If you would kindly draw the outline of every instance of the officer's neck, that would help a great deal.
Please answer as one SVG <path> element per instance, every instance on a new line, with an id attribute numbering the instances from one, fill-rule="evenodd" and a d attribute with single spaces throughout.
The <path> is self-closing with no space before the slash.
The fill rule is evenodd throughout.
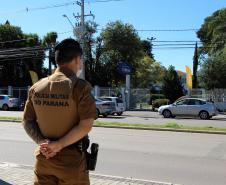
<path id="1" fill-rule="evenodd" d="M 61 72 L 67 76 L 69 77 L 70 76 L 76 75 L 76 71 L 75 73 L 69 66 L 63 65 L 59 65 L 56 71 Z"/>

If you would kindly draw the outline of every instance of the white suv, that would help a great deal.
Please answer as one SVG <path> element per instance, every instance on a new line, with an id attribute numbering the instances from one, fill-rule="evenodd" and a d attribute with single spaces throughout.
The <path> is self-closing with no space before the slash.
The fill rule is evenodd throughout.
<path id="1" fill-rule="evenodd" d="M 111 113 L 114 114 L 118 114 L 116 115 L 121 116 L 125 110 L 125 107 L 122 99 L 117 97 L 101 97 L 102 101 L 103 99 L 109 101 L 114 102 L 115 106 L 115 111 Z"/>
<path id="2" fill-rule="evenodd" d="M 19 98 L 14 98 L 8 95 L 0 95 L 0 108 L 5 111 L 9 110 L 11 108 L 20 108 L 20 102 Z"/>

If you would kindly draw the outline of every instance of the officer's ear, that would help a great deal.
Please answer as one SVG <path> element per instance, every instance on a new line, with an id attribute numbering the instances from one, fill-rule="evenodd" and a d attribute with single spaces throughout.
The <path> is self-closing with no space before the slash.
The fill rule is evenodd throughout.
<path id="1" fill-rule="evenodd" d="M 79 65 L 80 66 L 82 62 L 81 56 L 79 56 L 75 57 L 76 66 L 77 65 Z"/>

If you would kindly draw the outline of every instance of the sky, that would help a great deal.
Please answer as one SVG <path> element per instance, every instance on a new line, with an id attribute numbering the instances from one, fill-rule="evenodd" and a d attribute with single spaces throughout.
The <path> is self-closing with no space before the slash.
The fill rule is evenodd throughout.
<path id="1" fill-rule="evenodd" d="M 99 0 L 86 0 L 85 9 L 86 13 L 92 12 L 95 16 L 95 22 L 99 25 L 99 29 L 104 28 L 108 22 L 113 21 L 120 20 L 125 23 L 130 23 L 138 30 L 163 30 L 198 29 L 200 28 L 204 21 L 205 17 L 209 16 L 216 10 L 226 7 L 226 0 L 127 0 L 108 2 L 95 2 Z M 68 16 L 73 23 L 77 22 L 73 17 L 73 13 L 78 14 L 80 11 L 80 7 L 75 4 L 62 7 L 39 10 L 25 12 L 25 9 L 44 7 L 66 3 L 74 1 L 66 0 L 0 0 L 0 23 L 4 23 L 8 19 L 12 25 L 20 26 L 25 33 L 37 33 L 42 38 L 47 32 L 54 31 L 58 32 L 58 41 L 69 37 L 73 37 L 72 28 L 66 18 L 61 15 L 65 14 Z M 173 65 L 178 70 L 185 71 L 185 65 L 192 67 L 193 49 L 179 49 L 175 50 L 171 49 L 152 49 L 156 60 L 160 62 L 166 67 Z M 157 41 L 184 40 L 192 40 L 197 41 L 196 31 L 192 31 L 175 32 L 171 31 L 167 32 L 154 31 L 146 32 L 138 31 L 139 36 L 143 39 L 154 37 Z M 88 20 L 93 18 L 88 18 L 85 20 Z"/>

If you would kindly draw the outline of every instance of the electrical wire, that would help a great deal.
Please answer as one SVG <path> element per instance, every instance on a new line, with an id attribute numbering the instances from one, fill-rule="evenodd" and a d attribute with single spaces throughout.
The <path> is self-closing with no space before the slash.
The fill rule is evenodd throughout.
<path id="1" fill-rule="evenodd" d="M 139 31 L 139 29 L 135 31 L 142 32 L 186 32 L 193 31 L 197 31 L 200 29 L 190 28 L 188 29 L 141 29 Z"/>
<path id="2" fill-rule="evenodd" d="M 95 0 L 93 1 L 86 1 L 86 3 L 102 3 L 115 2 L 126 1 L 124 0 Z"/>
<path id="3" fill-rule="evenodd" d="M 30 59 L 44 59 L 49 57 L 45 56 L 42 57 L 41 56 L 39 57 L 29 56 L 27 56 L 29 57 L 22 57 L 7 59 L 1 59 L 0 62 L 1 64 L 1 62 L 10 61 L 8 62 L 17 60 Z"/>
<path id="4" fill-rule="evenodd" d="M 73 5 L 76 4 L 76 1 L 73 1 L 64 3 L 59 4 L 51 5 L 40 7 L 36 7 L 32 8 L 26 7 L 25 9 L 13 11 L 11 12 L 4 12 L 0 13 L 0 15 L 9 14 L 22 13 L 26 12 L 27 13 L 32 11 L 43 10 L 49 9 L 62 7 L 67 6 Z"/>
<path id="5" fill-rule="evenodd" d="M 0 54 L 4 53 L 3 54 L 9 53 L 10 54 L 21 52 L 24 53 L 22 52 L 36 51 L 40 51 L 38 50 L 43 51 L 44 51 L 49 48 L 44 48 L 40 46 L 36 46 L 38 47 L 28 47 L 18 48 L 4 49 L 0 50 Z"/>

